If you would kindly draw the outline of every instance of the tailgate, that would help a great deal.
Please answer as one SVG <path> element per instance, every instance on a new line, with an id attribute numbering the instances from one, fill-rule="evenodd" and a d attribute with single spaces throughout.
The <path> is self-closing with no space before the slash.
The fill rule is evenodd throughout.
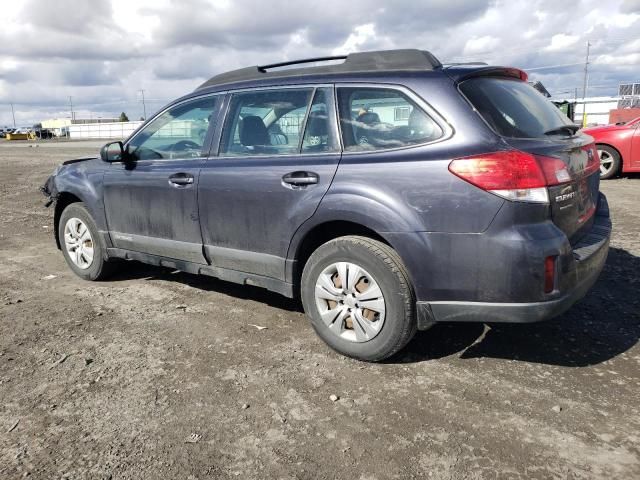
<path id="1" fill-rule="evenodd" d="M 565 183 L 548 187 L 551 217 L 555 225 L 566 234 L 573 246 L 591 226 L 598 199 L 600 182 L 597 153 L 591 137 L 580 133 L 570 138 L 561 135 L 556 138 L 518 140 L 509 138 L 508 142 L 516 148 L 536 155 L 560 159 L 565 165 L 569 175 Z"/>

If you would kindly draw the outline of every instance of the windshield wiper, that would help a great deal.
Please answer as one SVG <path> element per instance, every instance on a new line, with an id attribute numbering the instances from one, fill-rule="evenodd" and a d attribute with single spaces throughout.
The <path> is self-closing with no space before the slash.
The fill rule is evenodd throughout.
<path id="1" fill-rule="evenodd" d="M 564 133 L 569 133 L 571 137 L 572 136 L 580 129 L 580 126 L 573 124 L 569 125 L 565 125 L 551 129 L 543 133 L 546 135 L 552 135 Z"/>

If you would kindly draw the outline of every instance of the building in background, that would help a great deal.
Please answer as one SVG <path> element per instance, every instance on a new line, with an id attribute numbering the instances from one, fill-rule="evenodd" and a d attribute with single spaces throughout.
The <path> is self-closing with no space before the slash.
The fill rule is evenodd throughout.
<path id="1" fill-rule="evenodd" d="M 618 109 L 619 96 L 612 97 L 604 96 L 602 97 L 588 97 L 584 99 L 578 99 L 575 103 L 574 116 L 573 121 L 578 124 L 582 124 L 583 115 L 586 110 L 586 126 L 604 125 L 609 124 L 610 111 Z"/>
<path id="2" fill-rule="evenodd" d="M 563 98 L 553 99 L 553 102 L 566 113 L 575 123 L 582 124 L 583 115 L 586 111 L 586 122 L 587 126 L 605 125 L 620 122 L 625 122 L 640 116 L 640 83 L 629 83 L 619 85 L 618 96 L 587 97 L 583 99 L 569 98 Z"/>
<path id="3" fill-rule="evenodd" d="M 72 125 L 79 125 L 96 124 L 118 122 L 119 118 L 93 118 L 83 119 L 74 117 L 73 119 L 69 118 L 57 118 L 44 120 L 40 122 L 43 129 L 47 129 L 53 131 L 56 136 L 65 136 L 68 131 L 68 127 Z"/>

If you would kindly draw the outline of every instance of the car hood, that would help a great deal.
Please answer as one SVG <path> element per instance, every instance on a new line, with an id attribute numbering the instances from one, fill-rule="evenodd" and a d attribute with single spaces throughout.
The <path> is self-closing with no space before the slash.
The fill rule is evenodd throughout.
<path id="1" fill-rule="evenodd" d="M 593 134 L 603 133 L 608 132 L 621 130 L 625 130 L 631 128 L 627 125 L 604 125 L 606 126 L 591 127 L 581 130 L 585 133 L 590 135 Z"/>

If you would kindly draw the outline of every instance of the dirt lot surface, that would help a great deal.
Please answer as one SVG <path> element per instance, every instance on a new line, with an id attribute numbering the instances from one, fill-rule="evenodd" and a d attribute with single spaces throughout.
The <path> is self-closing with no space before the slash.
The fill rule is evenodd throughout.
<path id="1" fill-rule="evenodd" d="M 611 206 L 615 230 L 607 266 L 592 293 L 565 315 L 546 323 L 531 325 L 442 324 L 417 335 L 405 351 L 385 364 L 364 364 L 333 353 L 316 337 L 297 303 L 266 291 L 128 262 L 113 280 L 90 284 L 73 276 L 52 240 L 52 209 L 45 209 L 38 189 L 58 162 L 96 152 L 100 142 L 32 144 L 0 142 L 0 478 L 193 479 L 220 478 L 265 479 L 360 479 L 409 478 L 640 479 L 640 177 L 616 179 L 602 184 Z"/>

